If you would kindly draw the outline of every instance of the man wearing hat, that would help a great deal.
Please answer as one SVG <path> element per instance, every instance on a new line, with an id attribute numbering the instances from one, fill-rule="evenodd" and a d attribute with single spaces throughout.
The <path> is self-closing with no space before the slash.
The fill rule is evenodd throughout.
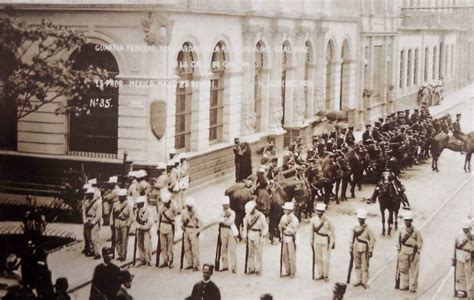
<path id="1" fill-rule="evenodd" d="M 266 176 L 267 170 L 266 166 L 261 165 L 258 169 L 256 174 L 255 185 L 255 194 L 257 197 L 256 201 L 257 205 L 257 209 L 262 212 L 266 216 L 268 216 L 270 211 L 270 194 L 268 190 L 269 186 L 269 182 Z"/>
<path id="2" fill-rule="evenodd" d="M 111 220 L 110 216 L 111 214 L 113 205 L 117 202 L 118 202 L 118 192 L 120 188 L 118 184 L 118 176 L 111 176 L 113 177 L 109 177 L 109 180 L 103 183 L 104 190 L 103 195 L 103 211 L 104 225 L 110 225 L 108 220 Z"/>
<path id="3" fill-rule="evenodd" d="M 127 189 L 120 189 L 118 192 L 118 199 L 119 201 L 114 204 L 112 210 L 112 222 L 114 230 L 115 244 L 119 258 L 118 256 L 118 261 L 125 261 L 127 257 L 128 238 L 130 227 L 133 222 L 133 208 L 127 201 Z"/>
<path id="4" fill-rule="evenodd" d="M 413 218 L 413 213 L 410 211 L 406 211 L 404 215 L 405 228 L 400 230 L 397 244 L 398 256 L 398 271 L 400 275 L 400 290 L 410 290 L 410 292 L 415 293 L 417 289 L 419 265 L 420 253 L 423 244 L 423 240 L 421 234 L 412 224 Z"/>
<path id="5" fill-rule="evenodd" d="M 256 201 L 250 201 L 246 203 L 245 208 L 246 215 L 243 221 L 243 236 L 246 240 L 248 244 L 248 255 L 247 259 L 248 265 L 248 270 L 244 270 L 248 273 L 246 274 L 251 274 L 256 273 L 259 277 L 262 273 L 262 248 L 263 238 L 267 235 L 268 231 L 268 225 L 264 214 L 256 209 Z"/>
<path id="6" fill-rule="evenodd" d="M 85 195 L 85 199 L 83 203 L 82 210 L 83 221 L 84 227 L 84 239 L 86 247 L 85 256 L 94 256 L 94 259 L 100 259 L 100 254 L 99 235 L 100 229 L 102 222 L 102 201 L 100 197 L 97 198 L 96 189 L 92 187 L 86 191 Z"/>
<path id="7" fill-rule="evenodd" d="M 414 124 L 418 122 L 419 118 L 419 109 L 417 108 L 415 108 L 413 114 L 411 114 L 410 119 L 411 124 Z"/>
<path id="8" fill-rule="evenodd" d="M 181 203 L 180 198 L 180 183 L 179 185 L 180 180 L 179 161 L 176 156 L 171 162 L 171 165 L 169 169 L 169 183 L 168 188 L 172 195 L 172 199 L 175 200 L 178 205 L 180 209 L 183 209 L 185 203 Z"/>
<path id="9" fill-rule="evenodd" d="M 364 145 L 366 145 L 368 144 L 368 140 L 372 140 L 371 126 L 370 124 L 366 124 L 366 129 L 362 135 L 362 140 Z"/>
<path id="10" fill-rule="evenodd" d="M 139 188 L 139 184 L 137 178 L 139 175 L 138 171 L 133 171 L 129 172 L 128 176 L 131 181 L 131 182 L 128 189 L 128 196 L 130 196 L 133 203 L 135 203 L 136 200 L 138 196 L 140 196 Z"/>
<path id="11" fill-rule="evenodd" d="M 236 215 L 234 211 L 230 208 L 230 202 L 229 197 L 225 196 L 222 200 L 222 211 L 220 216 L 219 233 L 221 245 L 220 252 L 220 257 L 222 257 L 222 269 L 219 271 L 225 271 L 231 269 L 233 273 L 236 273 L 236 238 L 239 234 L 238 230 L 235 224 L 235 219 Z"/>
<path id="12" fill-rule="evenodd" d="M 284 215 L 282 216 L 278 227 L 282 235 L 283 249 L 283 263 L 285 267 L 286 275 L 283 276 L 288 276 L 291 278 L 295 278 L 296 268 L 296 237 L 297 231 L 299 224 L 298 218 L 293 214 L 294 206 L 294 202 L 285 202 L 283 206 Z"/>
<path id="13" fill-rule="evenodd" d="M 347 287 L 345 283 L 337 282 L 336 282 L 333 288 L 333 300 L 342 300 L 346 291 L 346 287 Z"/>
<path id="14" fill-rule="evenodd" d="M 312 230 L 312 236 L 311 243 L 314 249 L 315 257 L 315 261 L 318 271 L 319 277 L 315 280 L 325 280 L 327 283 L 329 280 L 329 271 L 330 255 L 330 251 L 335 248 L 335 235 L 334 228 L 330 221 L 324 214 L 327 206 L 323 203 L 318 203 L 316 206 L 316 215 L 312 218 L 310 222 Z"/>
<path id="15" fill-rule="evenodd" d="M 461 130 L 460 120 L 461 118 L 461 113 L 457 113 L 459 114 L 456 114 L 456 119 L 453 123 L 452 126 L 452 130 L 453 136 L 461 147 L 461 154 L 463 154 L 464 150 L 464 142 L 462 139 L 462 138 L 464 135 L 462 131 Z"/>
<path id="16" fill-rule="evenodd" d="M 68 291 L 69 286 L 67 278 L 63 277 L 59 277 L 61 278 L 57 278 L 54 288 L 55 288 L 54 299 L 57 300 L 70 300 L 71 298 L 67 291 Z"/>
<path id="17" fill-rule="evenodd" d="M 186 191 L 189 187 L 190 179 L 190 166 L 184 153 L 179 154 L 180 165 L 180 169 L 179 167 L 180 175 L 180 202 L 184 207 L 184 200 L 186 196 Z"/>
<path id="18" fill-rule="evenodd" d="M 139 251 L 141 265 L 151 266 L 152 245 L 151 242 L 151 228 L 154 223 L 153 213 L 147 204 L 147 196 L 139 196 L 136 201 L 137 208 L 135 221 L 136 223 L 136 229 L 137 247 Z"/>
<path id="19" fill-rule="evenodd" d="M 357 212 L 357 216 L 359 224 L 354 227 L 352 231 L 352 239 L 350 243 L 350 250 L 353 256 L 354 260 L 355 270 L 356 270 L 357 280 L 354 286 L 361 286 L 367 289 L 369 261 L 372 256 L 373 251 L 375 243 L 375 239 L 374 235 L 372 231 L 365 222 L 367 216 L 367 212 L 363 209 L 359 209 Z"/>
<path id="20" fill-rule="evenodd" d="M 355 144 L 355 138 L 353 132 L 354 128 L 353 126 L 349 126 L 347 132 L 346 132 L 344 137 L 344 141 L 347 145 L 352 146 Z"/>
<path id="21" fill-rule="evenodd" d="M 162 190 L 160 198 L 162 203 L 158 216 L 158 237 L 160 240 L 161 249 L 160 250 L 161 254 L 163 257 L 163 263 L 158 267 L 164 267 L 168 266 L 170 269 L 174 267 L 173 264 L 173 249 L 175 226 L 175 218 L 178 213 L 179 209 L 171 199 L 171 193 L 166 190 Z"/>
<path id="22" fill-rule="evenodd" d="M 156 178 L 149 196 L 149 204 L 151 205 L 155 205 L 158 212 L 159 207 L 158 207 L 160 199 L 161 190 L 168 190 L 169 180 L 168 175 L 166 171 L 167 167 L 165 163 L 161 162 L 159 162 L 156 167 L 157 171 L 157 178 Z"/>
<path id="23" fill-rule="evenodd" d="M 235 168 L 235 172 L 236 182 L 239 182 L 243 180 L 243 178 L 241 178 L 240 169 L 242 158 L 242 157 L 243 154 L 240 146 L 240 142 L 239 138 L 234 138 L 234 142 L 233 151 L 235 158 L 234 157 Z"/>
<path id="24" fill-rule="evenodd" d="M 455 241 L 456 255 L 453 259 L 453 265 L 456 269 L 456 276 L 455 280 L 456 284 L 455 291 L 456 289 L 456 297 L 463 298 L 469 297 L 470 300 L 474 295 L 474 238 L 471 229 L 472 225 L 471 220 L 467 219 L 463 223 L 463 233 L 457 237 Z"/>
<path id="25" fill-rule="evenodd" d="M 90 300 L 115 299 L 121 285 L 121 272 L 119 267 L 112 263 L 113 249 L 104 247 L 102 250 L 103 262 L 95 267 L 91 283 Z"/>
<path id="26" fill-rule="evenodd" d="M 200 217 L 195 207 L 194 199 L 188 196 L 185 200 L 186 208 L 182 213 L 182 229 L 184 233 L 184 255 L 186 259 L 188 265 L 184 270 L 192 269 L 198 272 L 200 263 L 199 234 L 199 230 L 202 226 L 202 222 Z"/>
<path id="27" fill-rule="evenodd" d="M 138 171 L 137 171 L 138 191 L 140 196 L 148 196 L 149 192 L 150 194 L 151 187 L 147 179 L 148 175 L 147 171 L 142 169 Z"/>
<path id="28" fill-rule="evenodd" d="M 202 268 L 203 279 L 194 285 L 192 291 L 191 295 L 185 299 L 196 300 L 220 300 L 221 296 L 220 291 L 216 284 L 212 280 L 211 282 L 211 277 L 213 273 L 214 267 L 212 264 L 204 264 Z"/>

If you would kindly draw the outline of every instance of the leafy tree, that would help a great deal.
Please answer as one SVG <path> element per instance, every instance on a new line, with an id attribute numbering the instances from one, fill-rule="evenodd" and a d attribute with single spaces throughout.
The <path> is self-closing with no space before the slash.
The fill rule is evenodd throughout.
<path id="1" fill-rule="evenodd" d="M 17 108 L 17 119 L 20 119 L 38 110 L 45 105 L 61 98 L 66 101 L 60 101 L 55 113 L 73 113 L 77 114 L 90 113 L 88 105 L 82 95 L 85 91 L 96 88 L 96 81 L 105 82 L 110 81 L 113 75 L 104 70 L 90 65 L 86 70 L 73 70 L 74 60 L 67 58 L 73 50 L 80 50 L 83 45 L 87 44 L 87 40 L 84 34 L 67 27 L 42 20 L 40 25 L 31 25 L 9 14 L 0 17 L 0 52 L 11 52 L 16 61 L 12 70 L 4 83 L 4 96 L 11 101 L 16 101 Z"/>

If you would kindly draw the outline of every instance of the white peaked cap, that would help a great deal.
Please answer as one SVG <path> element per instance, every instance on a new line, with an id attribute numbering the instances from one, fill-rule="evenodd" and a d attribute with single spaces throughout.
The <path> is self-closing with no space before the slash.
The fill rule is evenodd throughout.
<path id="1" fill-rule="evenodd" d="M 83 189 L 87 190 L 88 189 L 93 186 L 91 186 L 91 185 L 87 183 L 88 184 L 84 184 L 83 187 Z"/>
<path id="2" fill-rule="evenodd" d="M 137 175 L 137 171 L 131 171 L 128 173 L 128 177 L 136 177 Z"/>
<path id="3" fill-rule="evenodd" d="M 118 194 L 118 196 L 127 196 L 127 189 L 119 189 Z"/>
<path id="4" fill-rule="evenodd" d="M 88 194 L 95 194 L 96 190 L 95 188 L 91 187 L 89 187 L 86 191 L 85 193 Z"/>
<path id="5" fill-rule="evenodd" d="M 135 202 L 136 204 L 141 203 L 145 203 L 146 201 L 146 196 L 138 196 Z"/>
<path id="6" fill-rule="evenodd" d="M 162 162 L 158 162 L 157 165 L 156 169 L 157 167 L 157 169 L 161 169 L 165 170 L 166 168 L 166 163 Z"/>
<path id="7" fill-rule="evenodd" d="M 230 203 L 230 201 L 228 197 L 227 196 L 225 197 L 221 200 L 221 204 L 224 205 L 229 205 Z"/>
<path id="8" fill-rule="evenodd" d="M 108 182 L 111 183 L 117 183 L 118 181 L 118 176 L 110 176 Z"/>
<path id="9" fill-rule="evenodd" d="M 92 185 L 97 184 L 97 179 L 96 178 L 88 180 L 88 183 Z"/>
<path id="10" fill-rule="evenodd" d="M 171 193 L 167 191 L 164 191 L 160 192 L 160 198 L 162 202 L 167 203 L 171 200 Z"/>
<path id="11" fill-rule="evenodd" d="M 285 210 L 294 210 L 294 203 L 292 202 L 285 202 L 283 206 L 281 207 Z"/>
<path id="12" fill-rule="evenodd" d="M 462 228 L 465 229 L 470 229 L 472 225 L 472 223 L 470 219 L 465 219 L 462 223 Z"/>
<path id="13" fill-rule="evenodd" d="M 404 220 L 413 220 L 413 212 L 409 211 L 408 211 L 406 212 L 405 212 L 404 216 Z"/>
<path id="14" fill-rule="evenodd" d="M 186 197 L 185 200 L 186 207 L 187 206 L 193 207 L 194 205 L 194 199 L 191 197 Z"/>
<path id="15" fill-rule="evenodd" d="M 250 201 L 245 204 L 245 211 L 247 214 L 251 212 L 256 206 L 256 202 L 254 201 Z"/>
<path id="16" fill-rule="evenodd" d="M 366 210 L 361 208 L 362 209 L 358 209 L 357 213 L 357 217 L 361 219 L 366 219 L 367 215 L 367 211 Z"/>
<path id="17" fill-rule="evenodd" d="M 146 171 L 147 170 L 140 169 L 142 170 L 138 170 L 137 173 L 137 177 L 141 178 L 146 176 L 148 175 Z"/>
<path id="18" fill-rule="evenodd" d="M 323 203 L 317 203 L 316 208 L 316 210 L 321 211 L 325 211 L 326 209 L 326 205 Z"/>

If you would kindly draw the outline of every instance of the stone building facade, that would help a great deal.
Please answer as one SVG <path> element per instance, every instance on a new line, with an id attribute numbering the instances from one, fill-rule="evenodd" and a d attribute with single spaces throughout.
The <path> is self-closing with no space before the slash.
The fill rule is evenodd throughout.
<path id="1" fill-rule="evenodd" d="M 73 57 L 78 65 L 98 64 L 117 75 L 115 84 L 102 94 L 89 95 L 94 113 L 87 117 L 54 114 L 57 103 L 49 105 L 17 122 L 15 142 L 2 146 L 1 155 L 17 155 L 121 163 L 125 152 L 129 161 L 151 167 L 160 161 L 165 161 L 170 151 L 186 152 L 190 159 L 194 184 L 198 185 L 227 174 L 233 167 L 232 143 L 235 136 L 249 142 L 254 150 L 272 141 L 280 152 L 296 135 L 310 141 L 317 113 L 322 110 L 348 110 L 351 124 L 358 127 L 378 117 L 402 108 L 414 107 L 419 86 L 441 82 L 450 91 L 472 81 L 472 72 L 460 67 L 462 57 L 472 55 L 472 28 L 461 27 L 455 21 L 460 10 L 452 8 L 468 4 L 452 0 L 448 1 L 340 0 L 264 0 L 228 1 L 204 0 L 146 1 L 140 4 L 122 0 L 107 5 L 85 0 L 80 4 L 58 1 L 42 4 L 12 4 L 19 17 L 34 25 L 44 19 L 82 31 L 90 38 L 87 48 L 78 54 L 72 50 L 68 57 Z M 445 23 L 451 17 L 452 27 Z M 438 24 L 432 21 L 433 16 L 437 16 Z"/>

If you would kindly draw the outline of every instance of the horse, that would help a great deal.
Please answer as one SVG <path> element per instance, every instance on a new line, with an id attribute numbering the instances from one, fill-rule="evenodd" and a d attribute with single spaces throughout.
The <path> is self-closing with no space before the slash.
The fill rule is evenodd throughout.
<path id="1" fill-rule="evenodd" d="M 341 201 L 347 201 L 346 193 L 348 184 L 351 182 L 351 178 L 352 170 L 349 162 L 345 155 L 343 155 L 338 157 L 337 162 L 340 168 L 341 168 L 342 176 L 336 180 L 336 189 L 335 187 L 336 202 L 339 203 L 338 197 L 339 191 L 339 187 L 341 187 Z"/>
<path id="2" fill-rule="evenodd" d="M 372 202 L 376 200 L 373 198 L 378 198 L 379 202 L 380 210 L 382 218 L 382 235 L 385 236 L 385 211 L 388 210 L 388 229 L 387 233 L 389 237 L 391 234 L 392 224 L 395 223 L 395 229 L 398 229 L 398 214 L 400 207 L 400 200 L 395 193 L 395 189 L 391 181 L 389 180 L 387 172 L 383 172 L 381 182 L 377 186 L 373 196 Z"/>
<path id="3" fill-rule="evenodd" d="M 465 172 L 471 172 L 471 160 L 472 154 L 474 151 L 474 131 L 467 134 L 462 133 L 458 134 L 456 134 L 456 138 L 461 141 L 463 142 L 462 150 L 466 152 L 465 158 L 464 169 Z"/>
<path id="4" fill-rule="evenodd" d="M 364 158 L 363 149 L 359 145 L 355 145 L 353 148 L 348 151 L 345 155 L 346 159 L 348 160 L 351 171 L 352 180 L 350 182 L 351 185 L 350 190 L 351 194 L 351 198 L 355 198 L 355 188 L 357 184 L 361 191 L 361 185 L 363 177 L 364 167 Z"/>
<path id="5" fill-rule="evenodd" d="M 225 190 L 225 196 L 229 197 L 230 204 L 230 208 L 236 213 L 235 220 L 235 224 L 239 231 L 239 239 L 241 239 L 240 230 L 243 223 L 243 219 L 245 215 L 245 204 L 252 199 L 251 190 L 251 185 L 248 183 L 235 183 Z"/>

